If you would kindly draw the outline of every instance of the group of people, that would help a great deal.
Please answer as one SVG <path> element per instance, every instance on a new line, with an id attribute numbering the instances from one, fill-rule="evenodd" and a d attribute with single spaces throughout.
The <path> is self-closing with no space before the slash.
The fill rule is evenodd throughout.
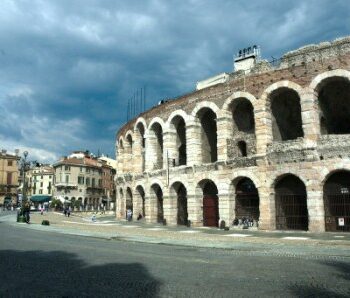
<path id="1" fill-rule="evenodd" d="M 67 218 L 67 215 L 69 218 L 72 210 L 70 206 L 65 206 L 64 209 L 64 214 Z"/>
<path id="2" fill-rule="evenodd" d="M 134 212 L 130 209 L 127 209 L 126 214 L 126 218 L 128 221 L 132 221 L 133 213 Z M 141 220 L 143 217 L 141 213 L 139 213 L 137 219 L 137 220 Z"/>
<path id="3" fill-rule="evenodd" d="M 241 226 L 249 228 L 250 227 L 257 226 L 258 223 L 254 219 L 246 217 L 242 217 L 244 218 L 235 218 L 233 221 L 233 226 Z"/>

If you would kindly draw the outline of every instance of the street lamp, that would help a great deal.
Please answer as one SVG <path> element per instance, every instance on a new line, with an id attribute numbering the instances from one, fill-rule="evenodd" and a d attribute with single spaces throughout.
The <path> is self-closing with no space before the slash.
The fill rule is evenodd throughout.
<path id="1" fill-rule="evenodd" d="M 22 159 L 22 171 L 23 181 L 22 198 L 22 199 L 24 203 L 27 199 L 26 192 L 26 169 L 29 164 L 26 160 L 27 160 L 28 152 L 26 151 L 23 152 L 24 159 Z"/>

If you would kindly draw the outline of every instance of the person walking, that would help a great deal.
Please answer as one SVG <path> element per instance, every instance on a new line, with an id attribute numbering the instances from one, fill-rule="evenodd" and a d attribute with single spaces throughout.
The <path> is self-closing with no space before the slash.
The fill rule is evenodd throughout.
<path id="1" fill-rule="evenodd" d="M 127 220 L 130 221 L 132 220 L 132 211 L 133 210 L 129 209 L 127 211 Z"/>
<path id="2" fill-rule="evenodd" d="M 68 217 L 70 217 L 71 210 L 72 210 L 70 206 L 69 205 L 67 212 Z"/>

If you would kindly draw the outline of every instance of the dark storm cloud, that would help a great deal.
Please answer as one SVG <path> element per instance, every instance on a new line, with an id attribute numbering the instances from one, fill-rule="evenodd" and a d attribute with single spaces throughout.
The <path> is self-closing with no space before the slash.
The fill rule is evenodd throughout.
<path id="1" fill-rule="evenodd" d="M 0 112 L 2 120 L 0 124 L 0 146 L 12 151 L 16 148 L 29 149 L 35 158 L 50 161 L 75 149 L 88 149 L 113 155 L 115 130 L 125 121 L 127 101 L 138 87 L 147 86 L 148 106 L 154 105 L 159 99 L 173 97 L 195 89 L 195 82 L 217 73 L 232 71 L 232 56 L 239 48 L 254 44 L 261 45 L 263 57 L 280 56 L 285 52 L 306 44 L 329 40 L 349 34 L 350 24 L 349 1 L 85 1 L 16 1 L 2 0 L 0 4 Z"/>

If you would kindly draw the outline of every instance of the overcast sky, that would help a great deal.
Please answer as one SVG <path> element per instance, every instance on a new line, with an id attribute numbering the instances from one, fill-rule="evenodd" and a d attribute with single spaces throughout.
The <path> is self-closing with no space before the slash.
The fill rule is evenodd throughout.
<path id="1" fill-rule="evenodd" d="M 279 57 L 286 52 L 307 44 L 330 40 L 350 34 L 350 1 L 302 0 L 198 1 L 172 1 L 164 0 L 144 1 L 61 0 L 23 1 L 0 0 L 0 147 L 12 152 L 17 148 L 29 151 L 30 158 L 43 162 L 52 162 L 74 150 L 89 150 L 114 156 L 115 132 L 126 120 L 127 102 L 137 89 L 146 86 L 147 108 L 155 105 L 160 99 L 178 96 L 193 90 L 197 81 L 219 73 L 232 71 L 233 56 L 239 49 L 255 44 L 260 45 L 263 58 Z"/>

